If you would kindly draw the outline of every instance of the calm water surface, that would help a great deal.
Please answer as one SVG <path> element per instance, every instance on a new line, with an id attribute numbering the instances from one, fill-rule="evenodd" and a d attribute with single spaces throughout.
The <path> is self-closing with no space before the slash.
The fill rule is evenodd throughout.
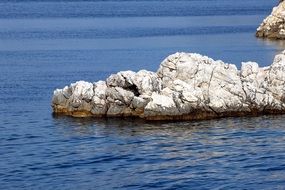
<path id="1" fill-rule="evenodd" d="M 255 118 L 232 118 L 199 122 L 152 123 L 135 120 L 105 120 L 77 119 L 66 117 L 52 117 L 50 103 L 53 90 L 62 87 L 78 80 L 97 81 L 121 70 L 133 70 L 146 69 L 155 71 L 161 61 L 168 55 L 177 51 L 196 52 L 240 66 L 241 61 L 257 61 L 262 67 L 271 64 L 274 55 L 284 49 L 282 42 L 274 42 L 259 40 L 254 37 L 255 30 L 264 17 L 270 13 L 277 0 L 152 0 L 148 1 L 134 0 L 100 0 L 96 1 L 54 0 L 39 1 L 33 0 L 1 0 L 0 5 L 0 164 L 0 189 L 147 189 L 285 189 L 285 116 L 267 116 Z"/>

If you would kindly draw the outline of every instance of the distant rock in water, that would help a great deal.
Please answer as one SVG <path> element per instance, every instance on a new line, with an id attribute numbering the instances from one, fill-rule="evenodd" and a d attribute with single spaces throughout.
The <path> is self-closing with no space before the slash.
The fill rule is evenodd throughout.
<path id="1" fill-rule="evenodd" d="M 54 113 L 80 117 L 92 116 L 99 117 L 137 117 L 149 120 L 191 120 L 216 118 L 230 116 L 239 116 L 280 113 L 285 113 L 285 51 L 276 56 L 272 65 L 268 67 L 260 68 L 256 62 L 243 62 L 240 72 L 234 64 L 227 64 L 220 60 L 216 61 L 200 54 L 188 53 L 176 53 L 166 58 L 161 64 L 156 73 L 144 70 L 138 72 L 126 71 L 111 75 L 106 81 L 101 81 L 93 83 L 81 81 L 72 84 L 61 89 L 55 90 L 52 101 L 52 105 Z"/>
<path id="2" fill-rule="evenodd" d="M 285 1 L 281 0 L 280 0 L 278 6 L 273 8 L 272 12 L 267 18 L 263 20 L 262 24 L 258 27 L 256 34 L 257 37 L 275 39 L 285 39 Z"/>

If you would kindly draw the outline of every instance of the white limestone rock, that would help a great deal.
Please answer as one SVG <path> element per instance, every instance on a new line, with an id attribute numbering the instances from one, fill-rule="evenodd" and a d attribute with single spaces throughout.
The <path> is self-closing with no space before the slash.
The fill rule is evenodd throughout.
<path id="1" fill-rule="evenodd" d="M 270 15 L 266 18 L 265 18 L 261 24 L 257 29 L 256 36 L 258 37 L 274 39 L 285 39 L 285 1 L 280 1 L 279 5 L 273 8 L 273 9 Z"/>
<path id="2" fill-rule="evenodd" d="M 81 81 L 75 83 L 70 86 L 55 90 L 52 102 L 53 111 L 56 113 L 61 113 L 73 116 L 121 117 L 138 117 L 146 119 L 160 120 L 169 119 L 203 119 L 230 116 L 253 115 L 271 113 L 285 113 L 285 51 L 276 56 L 272 65 L 261 69 L 256 62 L 243 62 L 240 72 L 235 65 L 225 63 L 219 60 L 216 61 L 206 56 L 190 53 L 176 53 L 171 55 L 162 62 L 157 73 L 143 70 L 138 72 L 126 71 L 111 75 L 106 81 L 100 81 L 92 84 L 87 82 Z"/>
<path id="3" fill-rule="evenodd" d="M 243 111 L 243 105 L 242 101 L 246 98 L 242 88 L 238 70 L 235 65 L 230 64 L 226 64 L 221 61 L 214 61 L 213 59 L 197 54 L 178 53 L 171 56 L 162 63 L 158 73 L 161 77 L 163 82 L 163 86 L 167 86 L 176 91 L 177 79 L 185 83 L 183 86 L 190 91 L 197 101 L 199 100 L 201 104 L 200 107 L 208 111 L 222 112 L 226 111 Z M 184 89 L 184 95 L 186 93 Z M 183 102 L 182 98 L 181 102 Z"/>
<path id="4" fill-rule="evenodd" d="M 91 102 L 92 106 L 91 113 L 94 115 L 102 115 L 102 116 L 106 114 L 108 108 L 107 107 L 106 95 L 107 87 L 106 82 L 102 81 L 97 81 L 99 82 L 93 83 L 94 88 L 94 95 Z"/>
<path id="5" fill-rule="evenodd" d="M 173 99 L 171 96 L 162 95 L 155 92 L 154 92 L 151 97 L 151 101 L 146 105 L 144 114 L 146 115 L 144 116 L 154 116 L 167 115 L 165 116 L 174 115 L 178 115 L 179 113 L 179 112 Z"/>

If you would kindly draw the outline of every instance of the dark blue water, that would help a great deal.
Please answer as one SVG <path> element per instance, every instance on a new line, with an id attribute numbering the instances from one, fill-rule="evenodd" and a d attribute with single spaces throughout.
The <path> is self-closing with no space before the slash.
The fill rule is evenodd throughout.
<path id="1" fill-rule="evenodd" d="M 270 116 L 247 118 L 231 118 L 199 122 L 151 123 L 135 120 L 103 120 L 79 119 L 52 116 L 50 102 L 53 90 L 79 80 L 97 81 L 121 70 L 133 70 L 146 69 L 155 71 L 161 61 L 168 55 L 177 51 L 197 52 L 235 64 L 239 67 L 241 61 L 255 60 L 262 66 L 271 64 L 274 55 L 284 49 L 284 43 L 259 40 L 254 37 L 255 30 L 264 17 L 270 13 L 277 0 L 179 0 L 123 1 L 115 0 L 99 1 L 51 0 L 47 1 L 25 0 L 1 0 L 0 6 L 0 189 L 154 189 L 285 189 L 285 116 Z"/>

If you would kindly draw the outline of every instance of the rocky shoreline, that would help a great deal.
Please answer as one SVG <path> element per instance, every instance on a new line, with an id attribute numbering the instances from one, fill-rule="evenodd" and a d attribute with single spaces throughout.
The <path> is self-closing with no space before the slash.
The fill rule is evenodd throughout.
<path id="1" fill-rule="evenodd" d="M 285 39 L 285 1 L 281 0 L 279 1 L 279 5 L 273 8 L 272 13 L 266 18 L 265 18 L 261 24 L 257 29 L 256 36 L 261 38 L 278 39 Z"/>
<path id="2" fill-rule="evenodd" d="M 233 64 L 227 64 L 220 60 L 216 61 L 208 57 L 193 53 L 176 53 L 167 57 L 161 64 L 157 72 L 142 70 L 138 72 L 129 71 L 125 71 L 113 74 L 104 81 L 100 81 L 93 83 L 83 81 L 79 81 L 63 88 L 55 90 L 52 100 L 52 107 L 55 114 L 72 116 L 77 117 L 135 117 L 150 120 L 197 120 L 208 119 L 232 116 L 242 116 L 266 114 L 277 114 L 285 113 L 285 51 L 276 56 L 272 65 L 265 67 L 259 67 L 257 63 L 253 62 L 243 62 L 240 70 Z"/>

